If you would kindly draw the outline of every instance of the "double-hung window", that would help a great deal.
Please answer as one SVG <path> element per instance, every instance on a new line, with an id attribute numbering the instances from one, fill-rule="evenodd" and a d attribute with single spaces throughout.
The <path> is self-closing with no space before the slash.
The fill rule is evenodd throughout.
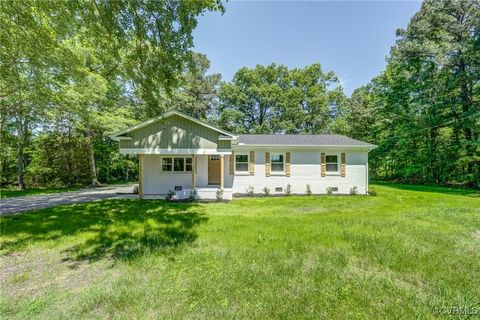
<path id="1" fill-rule="evenodd" d="M 271 156 L 271 169 L 272 173 L 283 173 L 285 168 L 285 158 L 283 153 L 272 153 Z"/>
<path id="2" fill-rule="evenodd" d="M 162 171 L 172 171 L 173 165 L 172 167 L 172 163 L 173 159 L 170 157 L 165 157 L 161 159 L 162 167 Z"/>
<path id="3" fill-rule="evenodd" d="M 249 161 L 249 157 L 247 153 L 243 154 L 235 154 L 235 172 L 241 173 L 245 173 L 248 172 Z"/>
<path id="4" fill-rule="evenodd" d="M 191 172 L 193 168 L 192 167 L 193 162 L 191 157 L 189 156 L 185 157 L 179 156 L 175 156 L 177 157 L 162 157 L 161 160 L 161 168 L 162 172 Z"/>
<path id="5" fill-rule="evenodd" d="M 185 157 L 185 171 L 190 172 L 193 170 L 193 159 L 191 157 L 187 157 L 186 159 Z"/>
<path id="6" fill-rule="evenodd" d="M 184 171 L 184 169 L 185 159 L 182 157 L 174 157 L 173 160 L 174 165 L 173 166 L 173 170 L 176 172 L 180 172 Z"/>
<path id="7" fill-rule="evenodd" d="M 338 172 L 338 155 L 326 155 L 326 172 Z"/>

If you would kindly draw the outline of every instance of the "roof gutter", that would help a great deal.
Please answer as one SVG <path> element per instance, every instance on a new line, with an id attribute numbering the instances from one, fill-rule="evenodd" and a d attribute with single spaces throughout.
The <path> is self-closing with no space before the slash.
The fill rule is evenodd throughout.
<path id="1" fill-rule="evenodd" d="M 247 147 L 245 148 L 252 147 L 279 147 L 300 148 L 349 148 L 368 149 L 370 150 L 377 147 L 378 146 L 370 145 L 297 145 L 275 144 L 249 144 L 239 143 L 235 146 L 242 147 Z"/>
<path id="2" fill-rule="evenodd" d="M 111 139 L 115 141 L 126 140 L 132 140 L 132 137 L 122 136 L 117 136 L 113 135 L 109 137 L 111 138 Z"/>

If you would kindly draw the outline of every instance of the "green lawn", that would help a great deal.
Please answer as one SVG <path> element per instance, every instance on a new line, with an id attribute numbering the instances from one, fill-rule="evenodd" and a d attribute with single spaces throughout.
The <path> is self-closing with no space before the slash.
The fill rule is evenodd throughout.
<path id="1" fill-rule="evenodd" d="M 238 199 L 230 203 L 192 204 L 171 204 L 161 201 L 113 200 L 52 208 L 21 215 L 2 218 L 0 241 L 1 296 L 0 311 L 4 318 L 82 318 L 89 319 L 112 318 L 116 319 L 217 318 L 342 318 L 388 318 L 410 319 L 434 318 L 433 309 L 444 306 L 480 307 L 480 194 L 468 190 L 451 192 L 444 188 L 376 185 L 377 196 L 338 197 L 334 196 Z"/>
<path id="2" fill-rule="evenodd" d="M 42 194 L 54 193 L 78 190 L 78 188 L 31 188 L 23 190 L 19 190 L 16 188 L 0 188 L 0 198 L 6 198 L 13 197 L 26 196 Z"/>

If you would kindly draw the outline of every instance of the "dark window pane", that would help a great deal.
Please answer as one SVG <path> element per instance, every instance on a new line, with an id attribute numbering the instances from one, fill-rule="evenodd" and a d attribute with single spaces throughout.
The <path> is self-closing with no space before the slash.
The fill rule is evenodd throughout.
<path id="1" fill-rule="evenodd" d="M 192 164 L 186 164 L 186 170 L 187 172 L 191 172 L 192 170 Z"/>
<path id="2" fill-rule="evenodd" d="M 336 155 L 327 155 L 326 158 L 326 162 L 329 163 L 335 163 L 339 161 L 337 160 L 338 156 Z"/>
<path id="3" fill-rule="evenodd" d="M 172 158 L 162 158 L 162 171 L 172 171 Z"/>
<path id="4" fill-rule="evenodd" d="M 192 162 L 192 158 L 186 158 L 186 164 L 192 164 L 193 160 Z"/>
<path id="5" fill-rule="evenodd" d="M 236 166 L 236 171 L 246 171 L 244 172 L 248 171 L 248 163 L 238 163 L 237 161 Z"/>
<path id="6" fill-rule="evenodd" d="M 184 158 L 174 158 L 174 171 L 184 171 Z"/>
<path id="7" fill-rule="evenodd" d="M 327 163 L 326 166 L 326 171 L 331 172 L 337 172 L 338 170 L 338 165 L 336 164 L 331 164 Z"/>
<path id="8" fill-rule="evenodd" d="M 237 155 L 235 156 L 236 158 L 236 162 L 248 162 L 248 155 Z"/>

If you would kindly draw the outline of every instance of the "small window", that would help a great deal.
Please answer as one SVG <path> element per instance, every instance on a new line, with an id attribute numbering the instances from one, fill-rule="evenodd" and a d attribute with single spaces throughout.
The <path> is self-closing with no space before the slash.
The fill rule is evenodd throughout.
<path id="1" fill-rule="evenodd" d="M 172 158 L 162 158 L 162 171 L 172 171 Z"/>
<path id="2" fill-rule="evenodd" d="M 235 157 L 235 171 L 238 172 L 248 172 L 248 155 L 246 154 L 236 154 Z"/>
<path id="3" fill-rule="evenodd" d="M 184 171 L 184 163 L 185 159 L 183 157 L 181 158 L 175 157 L 173 167 L 174 167 L 174 171 L 179 172 Z"/>
<path id="4" fill-rule="evenodd" d="M 219 155 L 210 155 L 210 160 L 213 161 L 219 161 L 220 157 Z"/>
<path id="5" fill-rule="evenodd" d="M 284 155 L 282 154 L 278 154 L 272 153 L 271 158 L 271 171 L 274 172 L 284 172 Z"/>
<path id="6" fill-rule="evenodd" d="M 185 167 L 185 171 L 190 172 L 191 172 L 193 168 L 192 163 L 193 165 L 193 159 L 191 158 L 186 158 L 185 160 L 186 164 Z"/>
<path id="7" fill-rule="evenodd" d="M 338 172 L 338 156 L 336 155 L 327 155 L 326 158 L 326 171 L 329 172 Z"/>

